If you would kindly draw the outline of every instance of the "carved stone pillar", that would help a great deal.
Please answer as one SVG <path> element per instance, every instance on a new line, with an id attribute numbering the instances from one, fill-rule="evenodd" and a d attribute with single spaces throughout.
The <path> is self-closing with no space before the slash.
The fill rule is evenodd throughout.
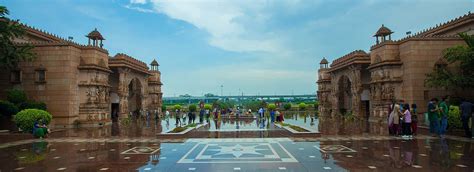
<path id="1" fill-rule="evenodd" d="M 129 112 L 128 103 L 128 88 L 127 77 L 130 71 L 129 69 L 118 68 L 119 76 L 118 95 L 120 99 L 119 105 L 120 113 L 120 118 L 125 118 L 127 117 Z"/>

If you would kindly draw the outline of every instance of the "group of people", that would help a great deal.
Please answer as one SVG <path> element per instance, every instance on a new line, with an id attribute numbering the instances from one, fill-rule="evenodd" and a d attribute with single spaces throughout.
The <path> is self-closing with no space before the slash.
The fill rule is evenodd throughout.
<path id="1" fill-rule="evenodd" d="M 428 105 L 428 113 L 430 133 L 434 136 L 444 137 L 446 133 L 448 123 L 448 119 L 449 107 L 446 102 L 447 100 L 448 102 L 448 97 L 446 96 L 441 99 L 441 101 L 440 101 L 436 98 L 432 98 Z"/>
<path id="2" fill-rule="evenodd" d="M 417 108 L 416 104 L 412 104 L 411 107 L 409 104 L 402 102 L 404 101 L 400 101 L 397 103 L 393 103 L 390 107 L 390 113 L 388 118 L 388 122 L 389 134 L 391 135 L 400 136 L 400 135 L 405 138 L 410 138 L 417 133 L 418 118 L 417 113 Z"/>
<path id="3" fill-rule="evenodd" d="M 50 132 L 50 131 L 47 126 L 45 122 L 41 119 L 40 120 L 36 120 L 34 123 L 32 132 L 35 137 L 39 138 L 43 138 L 47 137 Z"/>
<path id="4" fill-rule="evenodd" d="M 390 111 L 388 119 L 388 126 L 390 135 L 401 136 L 405 138 L 410 138 L 417 133 L 418 124 L 417 105 L 415 104 L 410 105 L 401 101 L 397 103 L 393 103 L 390 107 Z M 445 96 L 440 100 L 436 98 L 432 98 L 428 104 L 427 112 L 429 123 L 429 131 L 432 136 L 445 137 L 447 131 L 448 125 L 448 118 L 450 109 L 449 106 L 449 96 Z M 461 98 L 461 103 L 460 108 L 462 125 L 465 132 L 465 136 L 474 138 L 473 132 L 469 125 L 469 120 L 472 118 L 474 124 L 473 109 L 474 105 L 471 103 Z"/>
<path id="5" fill-rule="evenodd" d="M 283 122 L 284 120 L 284 118 L 283 113 L 276 109 L 277 110 L 271 110 L 270 113 L 270 120 L 272 123 L 277 122 Z M 259 111 L 258 109 L 259 118 L 264 118 L 265 110 L 263 107 L 260 107 Z"/>

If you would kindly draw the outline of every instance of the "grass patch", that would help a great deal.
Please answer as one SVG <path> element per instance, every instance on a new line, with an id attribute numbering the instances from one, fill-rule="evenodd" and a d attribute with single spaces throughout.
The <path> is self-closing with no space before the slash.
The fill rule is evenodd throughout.
<path id="1" fill-rule="evenodd" d="M 294 125 L 293 125 L 286 123 L 280 123 L 282 122 L 278 123 L 282 126 L 287 126 L 291 128 L 296 131 L 301 132 L 309 132 L 309 131 L 301 127 Z"/>
<path id="2" fill-rule="evenodd" d="M 173 130 L 168 133 L 179 133 L 185 131 L 186 129 L 195 127 L 198 125 L 195 123 L 191 124 L 189 124 L 185 126 L 182 126 L 174 128 Z"/>
<path id="3" fill-rule="evenodd" d="M 305 129 L 298 126 L 292 125 L 288 126 L 294 130 L 298 131 L 299 132 L 309 132 L 309 131 Z"/>

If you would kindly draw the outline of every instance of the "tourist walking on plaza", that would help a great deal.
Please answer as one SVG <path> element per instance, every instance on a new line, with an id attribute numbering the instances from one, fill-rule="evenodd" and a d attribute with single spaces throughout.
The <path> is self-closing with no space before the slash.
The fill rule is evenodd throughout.
<path id="1" fill-rule="evenodd" d="M 214 120 L 218 120 L 218 113 L 219 113 L 217 108 L 214 108 L 213 112 L 214 114 Z"/>
<path id="2" fill-rule="evenodd" d="M 276 122 L 275 121 L 275 110 L 271 110 L 270 113 L 270 118 L 272 123 Z"/>
<path id="3" fill-rule="evenodd" d="M 442 138 L 446 134 L 447 128 L 448 119 L 447 119 L 449 111 L 449 108 L 447 104 L 448 99 L 447 95 L 446 97 L 443 97 L 441 103 L 440 101 L 439 107 L 441 118 L 440 135 Z"/>
<path id="4" fill-rule="evenodd" d="M 412 106 L 411 111 L 412 109 L 411 117 L 412 115 L 411 120 L 411 127 L 412 135 L 416 135 L 417 133 L 417 125 L 418 121 L 417 110 L 417 105 L 415 104 L 410 105 Z"/>
<path id="5" fill-rule="evenodd" d="M 205 110 L 205 115 L 207 123 L 209 123 L 210 114 L 210 110 L 208 109 Z"/>
<path id="6" fill-rule="evenodd" d="M 460 106 L 461 115 L 461 119 L 463 127 L 463 128 L 465 131 L 465 136 L 468 137 L 473 137 L 472 132 L 469 127 L 469 120 L 472 116 L 472 112 L 473 104 L 469 102 L 464 99 L 461 99 L 462 102 Z M 474 124 L 474 123 L 472 124 L 473 126 Z M 473 119 L 474 121 L 474 118 Z"/>
<path id="7" fill-rule="evenodd" d="M 263 107 L 260 107 L 259 111 L 258 109 L 259 118 L 263 118 L 264 116 L 264 111 Z"/>
<path id="8" fill-rule="evenodd" d="M 177 126 L 181 126 L 181 122 L 182 124 L 181 119 L 181 114 L 180 109 L 176 109 L 175 112 L 175 116 L 176 120 L 175 118 L 176 122 L 175 125 Z"/>
<path id="9" fill-rule="evenodd" d="M 388 119 L 387 123 L 388 125 L 389 135 L 394 135 L 395 133 L 393 129 L 393 114 L 394 116 L 393 112 L 394 112 L 393 110 L 395 106 L 395 102 L 393 101 L 392 105 L 389 106 L 389 112 L 388 110 L 389 115 L 387 121 Z"/>
<path id="10" fill-rule="evenodd" d="M 389 122 L 390 123 L 391 121 L 391 130 L 393 133 L 393 135 L 398 135 L 400 134 L 399 129 L 401 112 L 400 111 L 400 105 L 398 104 L 394 104 L 393 109 L 390 115 Z"/>
<path id="11" fill-rule="evenodd" d="M 201 109 L 199 115 L 199 123 L 201 123 L 202 125 L 203 122 L 205 110 L 203 109 Z"/>
<path id="12" fill-rule="evenodd" d="M 167 125 L 169 125 L 170 112 L 167 110 L 166 109 L 165 116 L 165 120 Z"/>
<path id="13" fill-rule="evenodd" d="M 281 116 L 281 114 L 277 109 L 275 112 L 276 120 L 276 122 L 282 122 L 280 114 Z"/>
<path id="14" fill-rule="evenodd" d="M 240 119 L 239 118 L 241 114 L 241 110 L 239 106 L 238 105 L 236 112 L 236 119 Z"/>
<path id="15" fill-rule="evenodd" d="M 403 136 L 401 137 L 406 137 L 408 138 L 412 137 L 411 132 L 411 122 L 412 118 L 409 106 L 409 104 L 405 104 L 403 110 L 404 108 L 403 117 L 403 125 L 402 123 L 403 131 Z"/>
<path id="16" fill-rule="evenodd" d="M 438 115 L 439 111 L 438 104 L 438 99 L 436 98 L 432 98 L 428 105 L 428 116 L 430 124 L 429 126 L 430 130 L 430 132 L 433 136 L 438 135 L 439 137 L 439 122 Z"/>

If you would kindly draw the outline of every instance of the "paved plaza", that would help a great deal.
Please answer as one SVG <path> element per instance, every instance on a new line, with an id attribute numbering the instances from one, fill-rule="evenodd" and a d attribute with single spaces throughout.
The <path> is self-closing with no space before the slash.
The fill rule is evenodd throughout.
<path id="1" fill-rule="evenodd" d="M 0 144 L 0 160 L 5 164 L 0 167 L 0 171 L 204 171 L 292 171 L 296 172 L 307 171 L 451 171 L 474 171 L 474 140 L 455 136 L 448 136 L 444 139 L 421 134 L 412 139 L 404 139 L 400 137 L 382 135 L 368 132 L 360 134 L 324 135 L 320 137 L 267 137 L 263 132 L 282 132 L 280 128 L 256 129 L 254 133 L 247 131 L 219 131 L 215 129 L 203 127 L 199 130 L 194 131 L 196 135 L 202 138 L 158 138 L 152 134 L 154 126 L 138 125 L 120 129 L 120 135 L 111 136 L 113 127 L 107 127 L 93 130 L 104 132 L 101 134 L 84 130 L 66 130 L 53 133 L 51 137 L 42 140 L 36 139 L 23 139 Z M 222 134 L 217 138 L 210 138 L 214 132 L 227 133 L 231 135 Z M 241 136 L 248 138 L 231 138 L 240 132 L 246 133 Z M 236 125 L 228 122 L 229 128 Z M 324 128 L 317 127 L 324 131 Z"/>

